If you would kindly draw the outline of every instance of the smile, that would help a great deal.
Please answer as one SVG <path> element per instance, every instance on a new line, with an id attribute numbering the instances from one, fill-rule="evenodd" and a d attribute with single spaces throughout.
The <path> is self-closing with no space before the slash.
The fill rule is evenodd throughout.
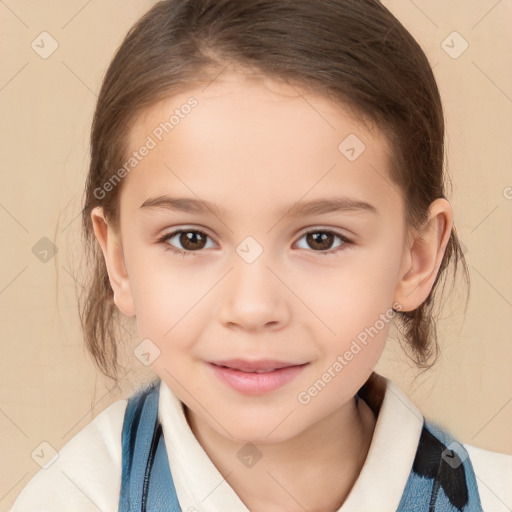
<path id="1" fill-rule="evenodd" d="M 256 361 L 234 360 L 228 361 L 220 361 L 208 363 L 217 378 L 234 390 L 247 395 L 258 395 L 271 392 L 285 385 L 301 372 L 308 363 L 294 363 L 266 360 Z"/>

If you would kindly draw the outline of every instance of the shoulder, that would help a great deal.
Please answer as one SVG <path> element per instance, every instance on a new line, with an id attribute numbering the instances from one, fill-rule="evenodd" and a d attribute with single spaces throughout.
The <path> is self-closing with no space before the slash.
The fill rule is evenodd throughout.
<path id="1" fill-rule="evenodd" d="M 495 452 L 467 444 L 462 444 L 467 451 L 475 473 L 479 492 L 481 498 L 483 509 L 495 512 L 509 512 L 512 508 L 512 455 Z"/>
<path id="2" fill-rule="evenodd" d="M 484 511 L 501 512 L 510 512 L 512 508 L 512 488 L 510 484 L 512 480 L 512 455 L 491 451 L 457 441 L 445 427 L 427 420 L 425 425 L 429 431 L 442 442 L 442 448 L 454 450 L 461 460 L 469 459 L 474 475 L 474 481 L 477 487 L 481 502 Z"/>
<path id="3" fill-rule="evenodd" d="M 41 469 L 28 483 L 15 501 L 11 512 L 26 512 L 45 511 L 60 512 L 72 510 L 78 512 L 105 510 L 117 510 L 121 483 L 121 464 L 122 452 L 121 439 L 124 416 L 128 400 L 124 399 L 115 402 L 103 411 L 61 448 L 55 460 L 45 469 Z"/>

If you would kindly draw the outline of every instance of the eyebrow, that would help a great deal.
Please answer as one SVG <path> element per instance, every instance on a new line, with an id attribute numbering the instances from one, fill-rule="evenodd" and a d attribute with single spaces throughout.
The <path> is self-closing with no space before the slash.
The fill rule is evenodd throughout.
<path id="1" fill-rule="evenodd" d="M 308 201 L 299 201 L 281 209 L 278 213 L 284 216 L 291 217 L 303 217 L 323 214 L 340 211 L 340 212 L 371 213 L 380 215 L 376 207 L 364 201 L 357 200 L 346 197 L 335 197 Z M 199 199 L 180 197 L 172 197 L 168 195 L 162 195 L 146 199 L 140 207 L 142 209 L 164 209 L 174 211 L 180 211 L 189 213 L 204 214 L 212 211 L 217 217 L 230 216 L 229 212 L 217 204 Z"/>

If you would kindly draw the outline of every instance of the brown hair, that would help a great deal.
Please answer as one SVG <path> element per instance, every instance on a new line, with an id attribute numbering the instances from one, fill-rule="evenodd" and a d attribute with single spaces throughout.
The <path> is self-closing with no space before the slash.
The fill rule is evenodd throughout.
<path id="1" fill-rule="evenodd" d="M 379 129 L 386 138 L 391 149 L 391 177 L 404 199 L 407 225 L 419 226 L 425 221 L 429 205 L 437 198 L 445 197 L 444 154 L 444 121 L 440 95 L 428 60 L 420 46 L 398 20 L 378 0 L 176 0 L 165 0 L 158 3 L 137 22 L 128 33 L 109 66 L 100 91 L 91 132 L 91 163 L 86 185 L 82 222 L 83 235 L 90 262 L 90 280 L 80 301 L 80 315 L 87 347 L 102 372 L 116 380 L 118 370 L 117 343 L 119 339 L 120 313 L 115 305 L 103 256 L 94 235 L 90 215 L 94 207 L 101 206 L 109 223 L 119 227 L 119 198 L 123 182 L 107 194 L 95 194 L 126 161 L 128 132 L 139 114 L 162 99 L 211 80 L 228 65 L 298 86 L 347 106 Z M 438 345 L 433 312 L 435 293 L 449 263 L 461 264 L 469 286 L 469 272 L 454 228 L 429 297 L 413 312 L 397 312 L 402 336 L 417 365 L 426 369 L 433 353 L 437 359 Z"/>

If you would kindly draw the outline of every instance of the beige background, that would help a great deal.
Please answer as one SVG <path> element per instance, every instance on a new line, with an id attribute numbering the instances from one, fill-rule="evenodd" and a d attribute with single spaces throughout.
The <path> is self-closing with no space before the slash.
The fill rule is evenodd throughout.
<path id="1" fill-rule="evenodd" d="M 88 136 L 96 95 L 108 62 L 130 25 L 155 2 L 147 0 L 31 0 L 0 0 L 1 66 L 0 71 L 1 141 L 0 231 L 1 235 L 0 306 L 2 343 L 0 417 L 0 510 L 6 510 L 39 468 L 30 455 L 44 440 L 57 451 L 112 402 L 128 396 L 146 371 L 134 357 L 128 360 L 133 367 L 116 390 L 111 382 L 98 375 L 82 344 L 75 298 L 76 270 L 81 265 L 80 214 L 83 185 L 88 163 Z M 455 222 L 464 245 L 472 279 L 472 292 L 465 317 L 460 293 L 454 293 L 440 324 L 442 358 L 435 368 L 420 377 L 396 341 L 390 338 L 377 370 L 396 381 L 426 416 L 445 425 L 459 440 L 488 449 L 512 454 L 512 275 L 510 271 L 512 214 L 512 68 L 510 58 L 512 47 L 512 3 L 508 0 L 385 0 L 385 4 L 417 38 L 431 60 L 443 99 L 447 124 L 448 167 L 455 186 L 450 197 L 455 214 Z M 58 49 L 45 60 L 30 45 L 45 30 L 58 42 Z M 57 246 L 59 252 L 45 264 L 31 250 L 45 236 Z M 455 60 L 442 47 L 462 48 L 458 37 L 445 39 L 456 30 L 470 46 Z M 129 348 L 139 341 L 128 333 L 122 342 Z"/>

